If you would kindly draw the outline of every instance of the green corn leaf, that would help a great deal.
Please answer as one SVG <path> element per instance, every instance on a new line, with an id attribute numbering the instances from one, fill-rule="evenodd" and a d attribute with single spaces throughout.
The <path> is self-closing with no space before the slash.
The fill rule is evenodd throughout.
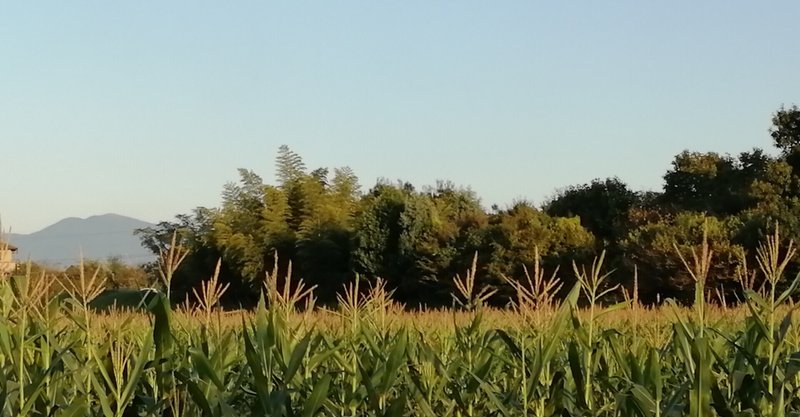
<path id="1" fill-rule="evenodd" d="M 325 375 L 315 386 L 310 396 L 306 400 L 303 406 L 301 417 L 312 417 L 316 415 L 322 406 L 327 397 L 332 379 L 330 375 Z"/>
<path id="2" fill-rule="evenodd" d="M 752 303 L 746 301 L 745 305 L 746 304 L 751 313 L 751 317 L 747 317 L 756 325 L 756 330 L 758 330 L 762 337 L 771 341 L 772 337 L 767 326 L 762 319 Z"/>
<path id="3" fill-rule="evenodd" d="M 367 397 L 372 408 L 374 409 L 378 409 L 379 399 L 379 394 L 374 382 L 373 381 L 373 375 L 364 367 L 360 361 L 359 362 L 358 366 L 361 377 L 361 381 L 367 393 Z"/>
<path id="4" fill-rule="evenodd" d="M 800 371 L 800 352 L 796 352 L 791 354 L 787 360 L 786 368 L 785 373 L 786 371 L 786 379 L 790 380 L 796 377 Z"/>
<path id="5" fill-rule="evenodd" d="M 402 365 L 405 363 L 406 348 L 408 344 L 408 336 L 407 332 L 404 328 L 397 336 L 393 345 L 386 364 L 386 370 L 381 381 L 381 386 L 385 393 L 395 381 Z"/>
<path id="6" fill-rule="evenodd" d="M 626 301 L 623 301 L 610 306 L 605 308 L 596 315 L 597 319 L 614 312 L 628 308 L 630 306 L 630 302 Z"/>
<path id="7" fill-rule="evenodd" d="M 309 345 L 311 341 L 312 333 L 308 332 L 295 347 L 291 354 L 287 367 L 285 375 L 285 380 L 288 382 L 293 380 L 308 350 Z"/>
<path id="8" fill-rule="evenodd" d="M 92 356 L 95 360 L 96 365 L 99 372 L 105 383 L 105 387 L 111 390 L 114 394 L 115 384 L 108 371 L 107 367 L 109 366 L 105 360 L 96 352 L 95 351 L 95 346 L 91 345 L 87 348 L 92 351 Z"/>
<path id="9" fill-rule="evenodd" d="M 568 324 L 572 313 L 572 308 L 577 302 L 581 289 L 580 284 L 576 284 L 562 303 L 551 324 L 544 347 L 539 354 L 531 376 L 534 380 L 538 380 L 545 365 L 551 361 L 557 348 L 561 343 L 560 336 Z"/>
<path id="10" fill-rule="evenodd" d="M 203 417 L 215 417 L 208 401 L 202 389 L 184 373 L 177 373 L 176 376 L 186 387 L 193 402 L 200 408 Z"/>
<path id="11" fill-rule="evenodd" d="M 658 398 L 663 390 L 662 372 L 659 352 L 655 349 L 651 349 L 649 355 L 647 365 L 647 372 L 648 382 L 655 391 Z"/>
<path id="12" fill-rule="evenodd" d="M 143 345 L 139 347 L 140 351 L 136 358 L 131 371 L 123 388 L 121 396 L 121 400 L 124 404 L 128 404 L 132 399 L 147 364 L 147 358 L 150 352 L 152 345 L 152 339 L 146 337 Z"/>
<path id="13" fill-rule="evenodd" d="M 713 402 L 712 404 L 714 409 L 719 417 L 734 417 L 734 412 L 727 402 L 725 397 L 716 379 L 712 376 L 712 380 L 711 391 Z"/>
<path id="14" fill-rule="evenodd" d="M 693 374 L 692 388 L 690 392 L 690 416 L 695 417 L 704 417 L 711 416 L 711 368 L 712 366 L 707 338 L 695 338 L 692 344 L 692 355 L 695 365 L 695 371 Z"/>
<path id="15" fill-rule="evenodd" d="M 482 380 L 483 380 L 492 368 L 492 363 L 490 358 L 486 358 L 478 363 L 476 369 L 469 371 L 469 372 L 478 378 L 470 378 L 465 388 L 466 393 L 470 394 L 474 394 L 478 389 Z"/>
<path id="16" fill-rule="evenodd" d="M 609 339 L 608 344 L 612 355 L 619 370 L 626 379 L 631 379 L 631 374 L 628 361 L 624 360 L 623 355 L 617 343 L 613 339 Z"/>
<path id="17" fill-rule="evenodd" d="M 513 415 L 497 397 L 496 393 L 492 385 L 483 380 L 473 373 L 471 373 L 472 377 L 478 380 L 480 389 L 484 394 L 489 401 L 499 413 L 500 415 L 505 416 L 511 416 Z"/>
<path id="18" fill-rule="evenodd" d="M 680 385 L 679 385 L 677 389 L 673 391 L 666 403 L 662 414 L 666 417 L 684 417 L 686 414 L 685 410 L 686 406 L 683 402 L 691 387 L 691 381 L 687 381 Z"/>
<path id="19" fill-rule="evenodd" d="M 94 389 L 96 395 L 95 396 L 100 404 L 104 416 L 109 417 L 115 417 L 115 414 L 112 410 L 111 404 L 109 401 L 109 395 L 101 384 L 93 372 L 90 377 L 92 385 Z"/>
<path id="20" fill-rule="evenodd" d="M 21 410 L 20 414 L 27 415 L 32 412 L 37 401 L 44 391 L 51 375 L 57 370 L 63 368 L 63 363 L 60 357 L 51 364 L 51 365 L 36 381 L 32 382 L 26 390 L 28 393 L 28 401 L 25 407 Z M 3 398 L 3 403 L 6 401 Z M 2 410 L 1 406 L 0 410 Z"/>
<path id="21" fill-rule="evenodd" d="M 172 353 L 173 344 L 173 340 L 171 332 L 170 313 L 170 305 L 164 294 L 160 294 L 152 299 L 149 308 L 154 317 L 153 334 L 153 338 L 156 348 L 156 358 L 170 358 Z"/>
<path id="22" fill-rule="evenodd" d="M 744 292 L 745 297 L 745 301 L 748 301 L 754 304 L 754 308 L 757 307 L 763 311 L 766 311 L 770 309 L 769 304 L 760 294 L 755 291 L 751 289 L 745 289 Z"/>
<path id="23" fill-rule="evenodd" d="M 422 383 L 416 375 L 412 373 L 406 373 L 405 375 L 407 379 L 407 385 L 413 388 L 412 390 L 414 401 L 415 411 L 419 412 L 426 417 L 438 417 L 436 413 L 433 410 L 430 403 L 423 393 L 423 388 Z"/>
<path id="24" fill-rule="evenodd" d="M 776 305 L 783 305 L 797 290 L 800 285 L 800 274 L 798 274 L 787 289 L 783 292 L 781 294 L 776 300 Z"/>
<path id="25" fill-rule="evenodd" d="M 266 412 L 268 408 L 268 404 L 267 404 L 269 396 L 268 383 L 261 361 L 253 345 L 248 331 L 243 318 L 243 326 L 242 335 L 245 346 L 245 359 L 252 374 L 253 374 L 255 389 L 258 394 L 258 398 L 262 411 Z"/>
<path id="26" fill-rule="evenodd" d="M 577 392 L 575 396 L 579 406 L 586 409 L 587 405 L 585 402 L 585 382 L 583 370 L 583 365 L 580 359 L 580 354 L 577 349 L 577 345 L 574 341 L 569 343 L 568 348 L 568 359 L 570 368 L 574 379 Z"/>
<path id="27" fill-rule="evenodd" d="M 195 366 L 195 369 L 200 377 L 205 380 L 210 381 L 220 390 L 224 390 L 224 384 L 213 368 L 210 362 L 201 349 L 195 348 L 189 348 L 188 352 Z"/>
<path id="28" fill-rule="evenodd" d="M 775 351 L 781 351 L 783 346 L 788 342 L 787 335 L 793 324 L 793 314 L 796 307 L 795 307 L 786 314 L 781 322 L 778 332 L 778 334 L 774 335 L 774 343 L 776 344 Z"/>
<path id="29" fill-rule="evenodd" d="M 496 335 L 498 335 L 501 341 L 503 341 L 516 359 L 521 359 L 522 355 L 522 350 L 517 344 L 515 340 L 504 330 L 500 329 L 495 329 L 494 331 Z"/>
<path id="30" fill-rule="evenodd" d="M 386 411 L 383 415 L 385 417 L 402 417 L 404 414 L 407 401 L 406 393 L 404 392 L 392 401 Z"/>
<path id="31" fill-rule="evenodd" d="M 649 392 L 642 385 L 635 384 L 631 389 L 632 399 L 644 417 L 655 417 L 657 410 L 657 405 L 655 400 Z"/>
<path id="32" fill-rule="evenodd" d="M 643 381 L 642 371 L 639 362 L 639 358 L 635 356 L 632 352 L 628 352 L 627 357 L 627 361 L 629 365 L 630 372 L 631 378 L 633 381 L 641 384 Z"/>
<path id="33" fill-rule="evenodd" d="M 81 394 L 72 400 L 67 408 L 62 411 L 64 412 L 58 413 L 58 416 L 63 417 L 85 417 L 91 415 L 89 408 L 88 401 L 85 395 Z"/>

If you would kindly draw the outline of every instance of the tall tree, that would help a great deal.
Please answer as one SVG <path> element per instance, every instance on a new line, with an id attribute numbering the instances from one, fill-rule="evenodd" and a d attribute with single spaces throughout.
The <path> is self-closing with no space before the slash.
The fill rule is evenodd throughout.
<path id="1" fill-rule="evenodd" d="M 684 151 L 675 157 L 670 170 L 664 176 L 665 182 L 662 202 L 667 206 L 679 211 L 684 210 L 724 215 L 737 213 L 743 209 L 742 190 L 742 184 L 738 180 L 739 167 L 737 161 L 733 158 L 712 152 L 705 153 Z"/>
<path id="2" fill-rule="evenodd" d="M 269 243 L 266 239 L 263 218 L 265 194 L 265 187 L 261 178 L 252 171 L 239 169 L 240 179 L 238 183 L 226 183 L 222 196 L 222 207 L 214 218 L 212 235 L 216 246 L 222 251 L 224 261 L 241 273 L 242 277 L 253 284 L 257 288 L 265 270 L 265 253 Z"/>
<path id="3" fill-rule="evenodd" d="M 517 202 L 511 207 L 493 214 L 490 219 L 484 245 L 485 261 L 485 274 L 490 281 L 502 286 L 502 276 L 513 278 L 522 278 L 524 274 L 523 267 L 531 268 L 536 261 L 537 254 L 543 258 L 545 266 L 552 271 L 556 268 L 563 268 L 561 278 L 568 281 L 574 278 L 570 272 L 573 261 L 581 263 L 591 257 L 594 252 L 595 238 L 588 230 L 581 225 L 578 217 L 552 217 L 541 211 L 528 202 Z"/>
<path id="4" fill-rule="evenodd" d="M 411 304 L 428 303 L 439 305 L 450 302 L 451 282 L 456 273 L 463 273 L 470 265 L 474 253 L 481 248 L 488 218 L 473 191 L 456 187 L 450 183 L 441 182 L 419 193 L 407 184 L 391 184 L 380 181 L 362 201 L 361 209 L 356 217 L 354 259 L 356 271 L 371 277 L 381 277 L 387 280 L 400 299 Z"/>
<path id="5" fill-rule="evenodd" d="M 565 217 L 579 216 L 581 224 L 591 232 L 603 243 L 612 244 L 624 237 L 625 223 L 628 217 L 628 213 L 639 201 L 638 195 L 629 189 L 627 185 L 618 178 L 608 178 L 604 180 L 597 179 L 588 184 L 570 187 L 563 190 L 553 199 L 545 205 L 545 210 L 550 216 Z"/>
<path id="6" fill-rule="evenodd" d="M 143 246 L 151 250 L 156 256 L 167 250 L 172 240 L 173 233 L 177 233 L 180 245 L 189 250 L 188 255 L 175 273 L 170 293 L 174 302 L 181 302 L 192 296 L 192 289 L 196 287 L 214 271 L 217 260 L 221 258 L 222 254 L 214 243 L 212 233 L 214 220 L 219 210 L 199 207 L 190 214 L 179 214 L 174 221 L 163 221 L 152 227 L 137 230 L 135 234 L 139 236 Z M 247 305 L 249 292 L 242 284 L 238 274 L 230 270 L 226 263 L 222 264 L 221 278 L 225 281 L 231 283 L 231 289 L 226 294 L 224 302 L 229 306 Z M 147 266 L 154 282 L 158 280 L 156 271 L 157 265 L 151 264 Z"/>
<path id="7" fill-rule="evenodd" d="M 276 177 L 280 186 L 285 187 L 289 184 L 301 178 L 305 175 L 306 167 L 301 156 L 293 151 L 286 145 L 280 145 L 276 159 Z"/>
<path id="8" fill-rule="evenodd" d="M 704 230 L 706 230 L 710 247 L 714 253 L 707 288 L 729 294 L 739 288 L 736 279 L 736 272 L 742 247 L 734 243 L 734 239 L 743 225 L 735 216 L 723 219 L 692 212 L 683 212 L 673 215 L 665 215 L 658 220 L 652 219 L 633 230 L 623 242 L 626 261 L 632 264 L 628 269 L 632 272 L 634 264 L 639 272 L 639 286 L 643 301 L 654 302 L 658 298 L 672 298 L 689 303 L 693 295 L 694 283 L 681 258 L 691 262 L 693 250 L 701 244 Z"/>
<path id="9" fill-rule="evenodd" d="M 343 284 L 352 276 L 351 265 L 354 214 L 357 207 L 359 185 L 357 177 L 348 169 L 335 169 L 333 178 L 328 182 L 327 171 L 317 170 L 318 175 L 312 174 L 301 182 L 299 192 L 301 196 L 302 206 L 298 211 L 302 216 L 298 223 L 297 259 L 300 272 L 308 282 L 318 286 L 321 301 L 334 301 L 336 292 L 341 290 Z"/>
<path id="10" fill-rule="evenodd" d="M 770 129 L 770 134 L 773 139 L 775 145 L 782 153 L 786 157 L 800 153 L 800 109 L 795 105 L 788 108 L 783 106 L 773 114 L 772 121 L 772 126 Z"/>
<path id="11" fill-rule="evenodd" d="M 431 251 L 434 238 L 432 233 L 435 210 L 431 201 L 406 188 L 379 182 L 365 198 L 356 220 L 354 258 L 356 271 L 371 277 L 380 277 L 387 280 L 402 301 L 419 301 L 425 284 L 436 278 L 427 274 L 423 253 Z"/>

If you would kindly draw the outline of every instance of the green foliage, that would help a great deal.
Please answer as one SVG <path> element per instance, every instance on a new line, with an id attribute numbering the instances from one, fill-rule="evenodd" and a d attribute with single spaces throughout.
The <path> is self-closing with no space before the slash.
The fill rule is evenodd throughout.
<path id="1" fill-rule="evenodd" d="M 157 254 L 165 252 L 173 232 L 178 231 L 190 253 L 176 277 L 172 300 L 183 301 L 198 284 L 197 277 L 212 269 L 217 258 L 222 260 L 221 280 L 232 287 L 226 295 L 226 305 L 250 305 L 254 303 L 266 275 L 276 265 L 282 271 L 288 271 L 290 260 L 299 266 L 294 272 L 307 278 L 308 282 L 319 286 L 322 301 L 331 301 L 335 293 L 351 274 L 352 232 L 354 214 L 358 207 L 359 190 L 358 179 L 349 168 L 337 168 L 329 181 L 327 169 L 318 169 L 308 174 L 301 157 L 283 145 L 276 159 L 276 175 L 279 180 L 279 185 L 266 185 L 261 177 L 251 170 L 239 169 L 239 181 L 226 184 L 223 190 L 221 207 L 216 209 L 197 208 L 193 216 L 179 216 L 176 223 L 162 222 L 157 227 L 138 231 L 143 243 Z M 273 260 L 276 254 L 280 262 L 276 264 Z"/>
<path id="2" fill-rule="evenodd" d="M 729 156 L 722 156 L 714 152 L 702 153 L 685 151 L 676 156 L 672 164 L 673 168 L 664 176 L 665 181 L 664 192 L 662 198 L 664 202 L 681 210 L 685 210 L 724 214 L 732 214 L 728 211 L 737 211 L 741 209 L 740 192 L 741 183 L 736 176 L 738 172 L 737 162 Z"/>
<path id="3" fill-rule="evenodd" d="M 712 290 L 722 288 L 735 289 L 737 285 L 737 275 L 736 270 L 744 248 L 732 242 L 742 225 L 736 218 L 720 219 L 690 212 L 682 212 L 675 215 L 668 215 L 656 221 L 645 223 L 631 231 L 622 244 L 627 260 L 638 267 L 640 291 L 646 299 L 653 299 L 658 296 L 662 299 L 669 297 L 688 301 L 687 295 L 693 293 L 694 281 L 684 266 L 681 257 L 689 258 L 691 248 L 699 244 L 706 232 L 709 244 L 715 255 L 715 263 L 709 275 L 710 279 L 707 285 Z"/>
<path id="4" fill-rule="evenodd" d="M 572 262 L 585 260 L 593 253 L 595 242 L 594 236 L 583 227 L 577 217 L 552 217 L 525 202 L 519 202 L 509 209 L 496 213 L 491 217 L 484 244 L 484 255 L 486 259 L 486 274 L 496 282 L 501 282 L 501 276 L 520 278 L 524 275 L 523 267 L 534 265 L 538 256 L 543 257 L 545 265 L 570 267 Z"/>
<path id="5" fill-rule="evenodd" d="M 306 167 L 300 156 L 296 153 L 290 150 L 287 145 L 281 145 L 278 150 L 278 154 L 276 158 L 276 177 L 281 185 L 281 186 L 285 187 L 294 182 L 299 180 L 305 176 Z"/>
<path id="6" fill-rule="evenodd" d="M 759 247 L 757 276 L 769 284 L 763 291 L 745 291 L 745 307 L 709 314 L 703 292 L 707 271 L 712 270 L 710 241 L 717 226 L 708 221 L 707 235 L 685 259 L 697 289 L 693 309 L 646 310 L 629 303 L 601 306 L 604 295 L 614 290 L 600 256 L 589 268 L 575 267 L 578 280 L 558 307 L 535 311 L 493 312 L 478 306 L 472 310 L 409 314 L 394 309 L 386 293 L 373 289 L 368 296 L 353 290 L 338 308 L 324 312 L 298 308 L 311 298 L 302 283 L 273 276 L 254 311 L 225 316 L 216 304 L 220 282 L 207 280 L 200 309 L 174 311 L 165 295 L 152 296 L 145 313 L 94 314 L 85 300 L 104 288 L 80 266 L 80 280 L 67 296 L 48 297 L 42 290 L 47 281 L 28 276 L 0 280 L 0 416 L 208 417 L 265 416 L 287 417 L 472 416 L 594 416 L 598 417 L 687 416 L 790 416 L 800 414 L 800 332 L 794 322 L 795 307 L 789 300 L 800 288 L 800 278 L 788 279 L 785 268 L 795 255 L 793 246 L 784 247 L 778 230 Z"/>
<path id="7" fill-rule="evenodd" d="M 623 238 L 629 211 L 638 204 L 640 199 L 638 195 L 629 189 L 627 185 L 617 178 L 609 178 L 605 180 L 594 180 L 588 184 L 569 187 L 559 192 L 557 196 L 545 205 L 545 210 L 550 216 L 567 217 L 579 217 L 581 224 L 599 239 L 609 243 L 614 243 Z"/>
<path id="8" fill-rule="evenodd" d="M 438 246 L 437 231 L 447 219 L 442 217 L 431 199 L 406 187 L 379 183 L 362 202 L 356 221 L 354 260 L 357 271 L 370 276 L 386 278 L 391 286 L 397 288 L 397 295 L 402 300 L 410 300 L 417 296 L 416 292 L 424 290 L 422 286 L 436 281 L 436 265 L 447 262 L 446 253 L 437 253 Z"/>
<path id="9" fill-rule="evenodd" d="M 723 216 L 736 214 L 753 206 L 751 187 L 754 181 L 763 181 L 764 166 L 772 161 L 758 149 L 752 153 L 744 153 L 737 159 L 712 152 L 702 153 L 685 151 L 678 155 L 672 163 L 673 167 L 664 177 L 665 181 L 664 192 L 660 199 L 663 205 L 677 211 L 694 211 Z"/>
<path id="10" fill-rule="evenodd" d="M 781 150 L 784 156 L 789 156 L 793 154 L 797 154 L 800 149 L 800 109 L 795 105 L 788 108 L 784 106 L 774 113 L 772 120 L 773 125 L 770 130 L 770 134 L 776 147 Z"/>
<path id="11" fill-rule="evenodd" d="M 160 258 L 169 252 L 173 236 L 178 238 L 179 244 L 190 250 L 186 259 L 182 262 L 173 279 L 171 291 L 172 299 L 180 302 L 190 297 L 193 288 L 197 286 L 209 271 L 213 271 L 216 262 L 222 255 L 212 239 L 213 222 L 219 210 L 199 207 L 190 214 L 177 215 L 174 222 L 161 221 L 155 227 L 140 229 L 135 232 L 139 237 L 143 245 Z M 153 282 L 159 282 L 158 261 L 145 266 Z M 223 275 L 230 280 L 235 279 L 237 274 L 229 273 L 227 264 L 223 264 Z M 237 291 L 238 288 L 230 292 L 230 296 L 238 298 L 244 297 L 243 291 Z"/>
<path id="12" fill-rule="evenodd" d="M 700 238 L 700 224 L 709 221 L 709 238 L 718 259 L 708 290 L 729 302 L 742 301 L 742 293 L 734 279 L 739 250 L 753 252 L 766 231 L 780 223 L 786 239 L 800 239 L 800 135 L 797 128 L 800 112 L 796 106 L 780 108 L 773 116 L 770 134 L 781 155 L 773 156 L 757 148 L 734 156 L 711 152 L 684 151 L 675 156 L 661 191 L 635 192 L 615 177 L 563 189 L 541 209 L 527 202 L 487 211 L 473 192 L 442 181 L 419 192 L 412 184 L 380 182 L 362 195 L 356 175 L 348 168 L 307 168 L 301 156 L 286 146 L 279 147 L 275 161 L 276 184 L 266 184 L 254 171 L 241 169 L 238 180 L 224 186 L 220 208 L 199 208 L 193 213 L 139 232 L 144 244 L 157 254 L 165 250 L 175 230 L 190 253 L 174 280 L 173 301 L 184 300 L 218 259 L 222 259 L 221 280 L 231 285 L 225 301 L 229 305 L 254 305 L 264 276 L 276 267 L 282 275 L 293 265 L 294 274 L 317 286 L 321 303 L 334 303 L 336 291 L 358 274 L 373 282 L 382 277 L 399 299 L 412 305 L 449 305 L 453 277 L 468 267 L 477 251 L 480 279 L 497 290 L 494 304 L 504 304 L 512 291 L 505 278 L 518 279 L 525 276 L 525 268 L 535 265 L 537 249 L 544 266 L 569 270 L 573 261 L 581 265 L 604 250 L 609 268 L 617 271 L 612 278 L 630 293 L 637 289 L 638 279 L 646 302 L 672 295 L 687 303 L 691 285 L 671 242 L 676 240 L 682 253 Z M 792 260 L 789 271 L 800 271 L 800 262 Z M 562 283 L 570 284 L 572 276 L 561 274 Z"/>

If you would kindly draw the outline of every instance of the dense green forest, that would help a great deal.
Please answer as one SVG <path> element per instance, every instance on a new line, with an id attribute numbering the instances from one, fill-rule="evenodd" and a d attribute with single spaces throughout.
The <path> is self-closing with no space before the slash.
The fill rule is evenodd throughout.
<path id="1" fill-rule="evenodd" d="M 254 304 L 266 273 L 279 267 L 282 276 L 291 265 L 293 275 L 315 286 L 321 303 L 332 303 L 343 285 L 358 276 L 368 281 L 381 276 L 395 292 L 395 298 L 410 307 L 450 305 L 453 277 L 464 272 L 477 252 L 478 278 L 499 290 L 491 302 L 504 305 L 512 293 L 503 276 L 520 280 L 539 258 L 549 274 L 556 270 L 569 289 L 574 265 L 586 264 L 604 252 L 610 279 L 631 292 L 636 285 L 641 301 L 654 302 L 669 297 L 685 301 L 692 296 L 694 285 L 680 258 L 701 242 L 705 230 L 715 255 L 708 285 L 713 295 L 731 302 L 737 298 L 742 267 L 755 254 L 759 240 L 778 225 L 787 240 L 800 238 L 800 108 L 783 106 L 772 115 L 771 140 L 774 151 L 755 149 L 734 156 L 712 152 L 685 151 L 676 155 L 664 177 L 663 190 L 643 192 L 632 190 L 618 178 L 598 179 L 586 184 L 567 187 L 539 207 L 523 200 L 506 207 L 485 208 L 473 191 L 444 181 L 422 189 L 405 182 L 381 181 L 363 192 L 355 173 L 348 168 L 308 170 L 300 155 L 281 145 L 275 161 L 276 184 L 266 184 L 253 170 L 239 169 L 239 179 L 224 186 L 220 208 L 197 207 L 193 212 L 137 232 L 145 245 L 157 254 L 168 248 L 174 231 L 189 253 L 173 280 L 172 297 L 180 301 L 213 272 L 218 259 L 222 259 L 220 278 L 231 285 L 226 302 L 231 307 Z M 800 265 L 790 265 L 796 273 Z"/>

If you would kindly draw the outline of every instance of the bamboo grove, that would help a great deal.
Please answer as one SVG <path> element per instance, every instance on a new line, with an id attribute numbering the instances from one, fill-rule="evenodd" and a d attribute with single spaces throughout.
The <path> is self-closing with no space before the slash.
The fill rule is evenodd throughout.
<path id="1" fill-rule="evenodd" d="M 453 278 L 453 309 L 408 311 L 394 302 L 385 282 L 354 280 L 339 290 L 336 308 L 315 307 L 315 288 L 287 275 L 269 274 L 262 281 L 260 301 L 254 311 L 223 311 L 218 304 L 230 286 L 219 280 L 220 267 L 193 291 L 193 307 L 173 308 L 164 292 L 143 301 L 146 311 L 94 312 L 90 302 L 104 289 L 104 280 L 96 273 L 63 282 L 53 277 L 26 275 L 0 279 L 0 414 L 4 416 L 205 416 L 643 416 L 779 416 L 800 414 L 800 331 L 793 321 L 796 305 L 792 299 L 800 281 L 787 275 L 786 269 L 797 254 L 775 229 L 758 248 L 751 268 L 743 257 L 738 280 L 744 298 L 740 307 L 730 309 L 708 301 L 714 289 L 706 287 L 716 256 L 706 238 L 680 259 L 694 283 L 695 299 L 689 308 L 670 302 L 658 308 L 641 305 L 634 291 L 626 300 L 611 305 L 600 302 L 621 289 L 610 281 L 603 255 L 584 267 L 574 264 L 574 284 L 558 298 L 566 273 L 546 270 L 537 258 L 522 280 L 507 279 L 514 292 L 511 309 L 494 309 L 486 304 L 496 289 L 486 285 L 477 273 L 477 256 L 466 272 Z M 168 289 L 183 257 L 179 247 L 171 247 L 158 266 Z"/>

